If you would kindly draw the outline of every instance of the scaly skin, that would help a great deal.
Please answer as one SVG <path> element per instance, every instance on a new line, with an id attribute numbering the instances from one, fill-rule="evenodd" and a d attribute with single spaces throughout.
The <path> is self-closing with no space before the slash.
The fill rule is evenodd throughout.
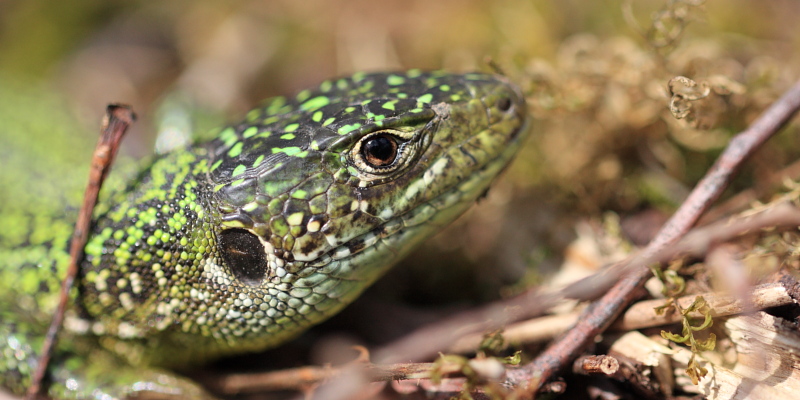
<path id="1" fill-rule="evenodd" d="M 249 113 L 244 121 L 221 130 L 216 139 L 159 156 L 132 178 L 118 173 L 101 197 L 73 301 L 50 376 L 50 395 L 71 398 L 124 397 L 143 391 L 179 396 L 203 396 L 198 388 L 157 368 L 183 367 L 225 355 L 259 350 L 278 345 L 339 311 L 417 244 L 465 211 L 513 156 L 525 131 L 525 107 L 520 92 L 502 78 L 478 74 L 457 75 L 411 71 L 397 74 L 359 74 L 298 93 L 294 98 L 276 98 Z M 53 145 L 67 147 L 73 140 L 36 138 L 19 125 L 0 127 L 0 156 L 15 157 L 0 173 L 0 318 L 0 339 L 6 343 L 0 358 L 0 384 L 20 394 L 28 384 L 43 332 L 54 308 L 59 281 L 68 262 L 67 244 L 85 173 L 67 167 L 89 158 L 73 153 L 69 160 L 52 159 Z M 23 167 L 25 161 L 37 164 L 33 169 Z"/>

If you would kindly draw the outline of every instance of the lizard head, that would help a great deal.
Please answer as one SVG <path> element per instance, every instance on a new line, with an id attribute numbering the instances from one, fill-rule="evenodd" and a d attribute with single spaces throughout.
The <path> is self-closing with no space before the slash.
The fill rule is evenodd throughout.
<path id="1" fill-rule="evenodd" d="M 168 177 L 185 181 L 181 184 L 167 184 L 174 192 L 147 209 L 163 210 L 169 223 L 157 232 L 145 229 L 142 240 L 162 250 L 152 290 L 158 298 L 143 319 L 162 331 L 176 325 L 181 331 L 223 338 L 228 345 L 237 337 L 236 347 L 256 349 L 272 345 L 337 312 L 412 248 L 461 214 L 486 190 L 491 181 L 508 163 L 525 135 L 527 116 L 524 100 L 518 89 L 502 77 L 481 74 L 409 73 L 360 74 L 322 84 L 290 98 L 279 97 L 248 113 L 244 121 L 223 129 L 214 141 L 193 146 L 188 155 L 169 155 L 153 164 L 150 176 L 159 169 L 158 163 L 189 165 Z M 136 199 L 126 201 L 142 211 L 144 189 L 136 189 Z M 152 260 L 136 268 L 140 280 L 154 268 Z M 149 184 L 162 178 L 149 177 L 142 184 Z"/>
<path id="2" fill-rule="evenodd" d="M 361 75 L 324 83 L 316 90 L 302 92 L 292 99 L 279 98 L 248 115 L 246 120 L 225 130 L 209 147 L 209 180 L 214 185 L 214 202 L 220 212 L 221 228 L 216 234 L 219 256 L 206 271 L 210 280 L 274 303 L 273 316 L 264 315 L 270 322 L 285 319 L 279 326 L 309 319 L 316 320 L 347 303 L 414 246 L 460 214 L 481 194 L 515 151 L 526 119 L 524 100 L 517 90 L 504 79 L 486 75 L 417 74 L 419 73 Z"/>

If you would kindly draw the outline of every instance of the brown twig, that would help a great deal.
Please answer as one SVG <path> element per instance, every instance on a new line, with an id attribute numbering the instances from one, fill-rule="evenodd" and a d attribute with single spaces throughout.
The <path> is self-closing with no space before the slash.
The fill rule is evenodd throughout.
<path id="1" fill-rule="evenodd" d="M 439 374 L 454 377 L 461 377 L 461 365 L 442 363 L 404 363 L 385 365 L 366 363 L 358 363 L 337 367 L 305 367 L 260 373 L 240 374 L 225 375 L 208 382 L 209 386 L 219 393 L 228 394 L 254 393 L 279 390 L 300 390 L 305 388 L 342 375 L 354 370 L 363 372 L 372 381 L 385 381 L 408 380 L 430 379 L 434 371 Z"/>
<path id="2" fill-rule="evenodd" d="M 737 295 L 718 294 L 713 292 L 684 296 L 676 300 L 680 307 L 687 308 L 694 302 L 697 296 L 702 296 L 707 302 L 714 317 L 727 316 L 744 313 L 749 311 L 781 306 L 796 303 L 789 294 L 786 286 L 782 283 L 772 283 L 757 286 L 743 298 Z M 666 313 L 662 315 L 655 315 L 653 309 L 664 304 L 664 300 L 647 300 L 635 304 L 609 328 L 618 331 L 626 331 L 675 323 L 681 321 L 681 316 L 676 313 Z"/>
<path id="3" fill-rule="evenodd" d="M 588 355 L 577 358 L 575 361 L 572 369 L 573 373 L 587 375 L 605 375 L 609 376 L 619 372 L 620 364 L 618 360 L 612 356 L 606 355 Z"/>
<path id="4" fill-rule="evenodd" d="M 83 203 L 78 216 L 72 238 L 70 249 L 70 263 L 62 283 L 58 307 L 53 317 L 45 338 L 36 369 L 32 377 L 32 383 L 26 394 L 26 399 L 32 400 L 37 398 L 42 388 L 42 384 L 64 317 L 69 300 L 69 294 L 78 271 L 78 264 L 83 255 L 83 249 L 87 242 L 92 213 L 96 204 L 99 191 L 107 175 L 123 136 L 135 120 L 135 115 L 128 105 L 112 104 L 107 107 L 106 114 L 102 123 L 101 134 L 92 157 L 89 179 L 85 190 Z"/>
<path id="5" fill-rule="evenodd" d="M 800 82 L 796 82 L 778 101 L 771 106 L 746 130 L 734 137 L 716 162 L 677 211 L 660 230 L 657 235 L 644 250 L 625 263 L 632 266 L 632 272 L 621 280 L 599 300 L 586 309 L 576 326 L 528 365 L 509 374 L 509 384 L 522 386 L 523 395 L 531 396 L 559 371 L 588 347 L 596 336 L 604 331 L 614 320 L 634 299 L 633 295 L 650 276 L 650 272 L 646 267 L 653 256 L 669 245 L 674 243 L 692 227 L 702 214 L 721 194 L 732 176 L 745 160 L 768 139 L 778 132 L 800 109 Z"/>

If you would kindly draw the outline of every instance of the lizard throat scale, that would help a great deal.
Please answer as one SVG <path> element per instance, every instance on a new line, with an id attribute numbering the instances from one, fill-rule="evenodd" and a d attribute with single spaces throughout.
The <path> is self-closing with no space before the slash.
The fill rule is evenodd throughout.
<path id="1" fill-rule="evenodd" d="M 159 155 L 132 180 L 101 195 L 67 323 L 64 341 L 90 342 L 64 351 L 73 354 L 101 347 L 125 358 L 130 365 L 180 366 L 229 354 L 259 350 L 278 345 L 339 311 L 413 248 L 466 210 L 487 188 L 492 180 L 511 160 L 527 130 L 525 101 L 517 88 L 501 77 L 479 74 L 422 73 L 414 70 L 401 73 L 360 74 L 327 82 L 288 98 L 278 97 L 249 112 L 242 122 L 223 128 L 215 139 Z M 12 284 L 34 269 L 51 271 L 55 282 L 66 268 L 69 229 L 62 229 L 41 243 L 48 250 L 29 255 L 32 241 L 1 242 L 0 276 L 12 289 L 1 297 L 0 341 L 37 343 L 55 306 L 55 283 L 39 283 L 36 302 L 23 287 L 26 283 Z M 0 383 L 16 392 L 27 383 L 25 360 L 35 360 L 36 346 L 29 347 L 16 366 L 0 366 Z M 53 382 L 68 381 L 54 373 Z M 10 357 L 0 355 L 0 362 L 10 363 Z M 17 314 L 28 313 L 23 324 Z"/>

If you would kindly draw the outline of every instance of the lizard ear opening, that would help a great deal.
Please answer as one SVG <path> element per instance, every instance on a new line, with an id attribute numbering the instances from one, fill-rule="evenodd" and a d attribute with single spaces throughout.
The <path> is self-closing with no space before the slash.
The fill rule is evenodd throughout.
<path id="1" fill-rule="evenodd" d="M 268 270 L 267 260 L 264 247 L 256 235 L 244 229 L 228 229 L 221 232 L 218 236 L 218 247 L 224 262 L 236 279 L 243 283 L 251 286 L 255 286 L 261 284 Z"/>

